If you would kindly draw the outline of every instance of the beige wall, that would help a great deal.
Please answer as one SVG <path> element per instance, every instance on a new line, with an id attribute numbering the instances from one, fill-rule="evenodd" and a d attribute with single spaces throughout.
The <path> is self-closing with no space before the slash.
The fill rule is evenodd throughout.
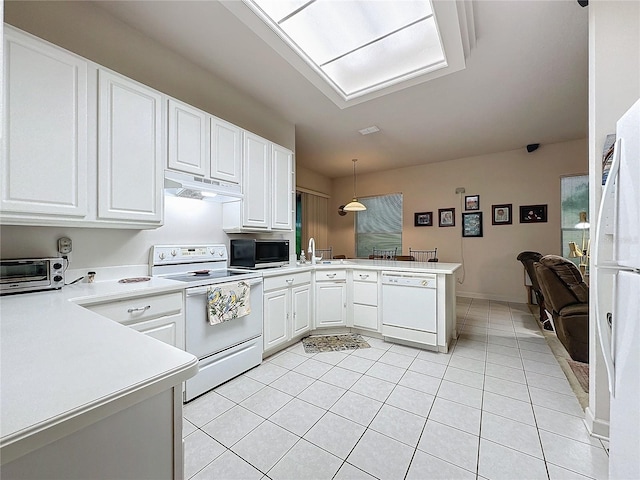
<path id="1" fill-rule="evenodd" d="M 536 151 L 530 154 L 524 149 L 433 164 L 392 170 L 358 176 L 358 196 L 362 197 L 399 192 L 403 194 L 403 253 L 408 253 L 409 246 L 415 249 L 438 248 L 438 256 L 442 262 L 462 262 L 464 255 L 464 271 L 459 271 L 458 278 L 465 281 L 457 287 L 460 295 L 522 302 L 526 302 L 522 265 L 516 259 L 517 253 L 526 250 L 560 254 L 560 177 L 564 175 L 588 173 L 587 139 L 562 143 L 543 145 Z M 354 255 L 354 215 L 338 216 L 337 208 L 352 198 L 352 176 L 334 179 L 329 211 L 330 232 L 329 240 L 335 254 Z M 465 187 L 467 195 L 479 195 L 483 221 L 484 236 L 480 238 L 461 238 L 461 196 L 455 193 L 456 187 Z M 518 224 L 518 205 L 548 204 L 548 223 Z M 491 226 L 491 204 L 513 203 L 514 221 L 512 225 Z M 450 207 L 456 208 L 456 227 L 443 228 L 437 227 L 437 210 Z M 414 227 L 414 212 L 433 211 L 435 225 L 431 227 Z"/>
<path id="2" fill-rule="evenodd" d="M 322 175 L 307 169 L 298 165 L 296 168 L 296 187 L 324 194 L 330 196 L 332 188 L 332 184 L 331 179 Z"/>

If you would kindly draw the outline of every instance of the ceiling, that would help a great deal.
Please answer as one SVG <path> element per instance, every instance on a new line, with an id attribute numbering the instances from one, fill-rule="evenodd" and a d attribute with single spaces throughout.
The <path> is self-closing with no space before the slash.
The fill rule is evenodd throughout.
<path id="1" fill-rule="evenodd" d="M 524 148 L 531 143 L 547 144 L 588 137 L 588 12 L 573 0 L 476 0 L 472 2 L 476 41 L 467 56 L 465 69 L 352 106 L 341 109 L 221 3 L 216 1 L 99 1 L 95 3 L 135 29 L 208 70 L 295 124 L 297 164 L 331 178 L 351 175 L 353 158 L 358 158 L 358 172 L 363 173 Z M 357 131 L 374 124 L 381 131 L 364 137 Z"/>

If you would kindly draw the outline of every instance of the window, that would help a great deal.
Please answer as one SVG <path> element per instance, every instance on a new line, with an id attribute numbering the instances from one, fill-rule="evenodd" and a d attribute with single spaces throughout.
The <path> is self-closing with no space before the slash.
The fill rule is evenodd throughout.
<path id="1" fill-rule="evenodd" d="M 402 193 L 378 196 L 358 199 L 366 206 L 367 210 L 356 213 L 356 229 L 356 257 L 362 257 L 366 258 L 372 253 L 373 249 L 392 249 L 397 247 L 399 254 L 402 250 Z"/>
<path id="2" fill-rule="evenodd" d="M 574 242 L 579 250 L 585 249 L 588 255 L 589 245 L 589 230 L 588 226 L 581 223 L 581 212 L 586 213 L 586 221 L 589 222 L 589 198 L 588 175 L 573 176 L 561 177 L 561 228 L 562 256 L 569 259 L 574 262 L 577 266 L 581 264 L 588 265 L 587 258 L 572 257 L 569 246 L 569 242 Z"/>
<path id="3" fill-rule="evenodd" d="M 443 26 L 437 23 L 436 16 L 430 0 L 406 0 L 402 2 L 382 1 L 370 1 L 366 2 L 321 0 L 245 0 L 246 4 L 264 21 L 299 55 L 346 100 L 422 75 L 447 68 L 449 63 L 444 51 Z M 454 20 L 455 30 L 460 41 L 460 24 Z"/>

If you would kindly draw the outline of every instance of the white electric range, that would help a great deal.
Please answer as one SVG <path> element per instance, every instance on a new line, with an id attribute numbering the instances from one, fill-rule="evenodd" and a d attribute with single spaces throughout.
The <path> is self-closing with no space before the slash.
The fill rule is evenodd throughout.
<path id="1" fill-rule="evenodd" d="M 185 292 L 185 350 L 199 358 L 199 373 L 186 382 L 184 400 L 187 402 L 261 363 L 263 348 L 262 334 L 263 322 L 263 283 L 261 273 L 227 269 L 227 246 L 220 244 L 201 244 L 199 245 L 157 245 L 152 247 L 150 253 L 150 271 L 151 275 L 188 283 Z M 249 284 L 251 312 L 245 316 L 214 325 L 209 324 L 207 312 L 207 290 L 211 285 L 230 284 L 237 285 L 241 282 Z"/>

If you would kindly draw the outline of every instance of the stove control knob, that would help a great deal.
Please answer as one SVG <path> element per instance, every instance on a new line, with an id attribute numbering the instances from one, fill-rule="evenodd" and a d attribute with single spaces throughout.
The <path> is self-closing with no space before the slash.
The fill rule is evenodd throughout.
<path id="1" fill-rule="evenodd" d="M 165 255 L 162 251 L 159 255 L 159 259 L 162 260 L 164 260 L 166 256 Z"/>
<path id="2" fill-rule="evenodd" d="M 216 250 L 212 248 L 213 249 L 209 249 L 209 253 L 212 255 L 215 255 Z"/>
<path id="3" fill-rule="evenodd" d="M 171 253 L 172 257 L 175 257 L 177 255 L 177 251 L 176 250 L 172 250 Z"/>
<path id="4" fill-rule="evenodd" d="M 218 254 L 218 256 L 222 257 L 224 255 L 223 251 L 219 251 Z"/>

